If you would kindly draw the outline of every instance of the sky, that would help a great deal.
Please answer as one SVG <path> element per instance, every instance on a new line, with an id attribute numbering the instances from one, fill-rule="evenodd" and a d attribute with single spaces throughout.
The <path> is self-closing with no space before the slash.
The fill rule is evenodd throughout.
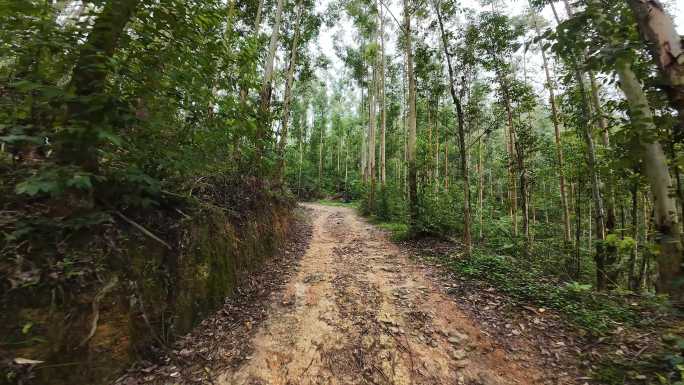
<path id="1" fill-rule="evenodd" d="M 344 17 L 331 28 L 323 26 L 317 42 L 315 50 L 325 55 L 331 60 L 333 68 L 328 74 L 334 78 L 340 78 L 345 70 L 344 65 L 335 54 L 334 44 L 343 45 L 355 45 L 353 27 L 350 21 Z M 678 32 L 684 36 L 684 0 L 663 0 L 670 14 L 674 16 Z M 508 15 L 521 15 L 528 6 L 528 0 L 503 0 Z M 385 0 L 396 17 L 401 18 L 401 2 L 397 0 Z M 541 58 L 536 58 L 534 53 L 528 59 L 530 60 L 529 67 L 532 74 L 537 68 L 540 72 Z M 476 9 L 483 9 L 478 0 L 460 0 L 463 7 Z M 553 18 L 552 9 L 548 6 L 542 11 L 542 16 L 550 22 Z M 331 0 L 319 0 L 317 7 L 319 12 L 324 12 Z M 388 54 L 392 54 L 394 50 L 393 45 L 395 39 L 391 39 L 386 48 Z M 563 13 L 563 6 L 558 6 L 558 11 Z"/>

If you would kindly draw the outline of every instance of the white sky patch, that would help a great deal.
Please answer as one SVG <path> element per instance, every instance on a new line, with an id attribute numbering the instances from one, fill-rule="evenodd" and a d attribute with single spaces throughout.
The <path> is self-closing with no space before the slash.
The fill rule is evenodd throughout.
<path id="1" fill-rule="evenodd" d="M 334 79 L 340 79 L 346 71 L 344 64 L 337 56 L 334 48 L 335 44 L 346 46 L 358 46 L 358 42 L 354 41 L 354 27 L 351 21 L 345 15 L 341 15 L 339 19 L 334 26 L 330 28 L 323 24 L 318 40 L 316 51 L 328 57 L 333 65 L 325 76 L 328 83 Z M 542 91 L 544 81 L 541 68 L 542 63 L 540 54 L 536 46 L 526 53 L 528 77 L 538 91 Z M 684 0 L 663 0 L 671 16 L 673 15 L 678 32 L 684 36 Z M 397 54 L 396 43 L 396 23 L 392 17 L 386 13 L 388 21 L 385 25 L 386 34 L 391 38 L 386 39 L 386 54 L 393 56 Z M 512 16 L 524 14 L 528 7 L 528 0 L 503 0 L 504 13 Z M 402 8 L 401 1 L 384 0 L 394 15 L 401 22 L 401 17 Z M 482 7 L 478 0 L 461 0 L 461 6 L 478 10 L 489 10 L 489 7 Z M 541 13 L 543 17 L 551 23 L 555 24 L 552 10 L 548 5 Z M 332 0 L 320 0 L 317 5 L 317 10 L 323 13 Z M 566 16 L 562 4 L 558 4 L 556 8 L 562 18 Z M 522 58 L 522 49 L 517 54 Z"/>

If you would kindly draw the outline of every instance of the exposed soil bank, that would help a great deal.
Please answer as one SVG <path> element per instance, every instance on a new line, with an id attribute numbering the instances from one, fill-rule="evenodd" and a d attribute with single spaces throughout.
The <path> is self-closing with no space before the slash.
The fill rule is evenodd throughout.
<path id="1" fill-rule="evenodd" d="M 287 203 L 265 202 L 263 207 L 245 212 L 238 217 L 219 207 L 203 207 L 189 215 L 181 211 L 175 216 L 158 214 L 159 218 L 130 217 L 156 234 L 162 234 L 169 247 L 132 225 L 117 222 L 88 237 L 89 241 L 74 252 L 72 260 L 78 267 L 79 255 L 94 254 L 88 260 L 89 275 L 96 278 L 87 281 L 74 277 L 64 285 L 44 285 L 40 287 L 10 291 L 4 294 L 0 317 L 1 333 L 0 358 L 5 365 L 1 382 L 7 381 L 6 374 L 15 375 L 10 384 L 29 378 L 31 384 L 102 384 L 114 381 L 133 360 L 163 356 L 177 337 L 186 333 L 224 304 L 225 298 L 249 286 L 250 275 L 276 254 L 295 227 L 291 206 Z M 43 361 L 33 365 L 22 364 L 17 358 Z"/>

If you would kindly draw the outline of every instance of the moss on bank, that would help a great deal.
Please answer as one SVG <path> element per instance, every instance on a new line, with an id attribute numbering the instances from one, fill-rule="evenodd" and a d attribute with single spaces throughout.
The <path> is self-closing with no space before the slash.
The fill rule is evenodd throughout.
<path id="1" fill-rule="evenodd" d="M 233 293 L 244 276 L 260 266 L 274 253 L 285 238 L 292 219 L 292 203 L 275 199 L 267 204 L 243 210 L 239 215 L 221 208 L 205 205 L 194 206 L 181 215 L 159 210 L 130 217 L 156 234 L 162 234 L 171 249 L 125 222 L 115 221 L 93 228 L 83 242 L 63 244 L 58 263 L 46 262 L 40 269 L 41 280 L 34 285 L 18 287 L 3 294 L 0 321 L 0 356 L 4 364 L 1 383 L 15 383 L 21 378 L 33 377 L 32 384 L 98 384 L 111 382 L 132 360 L 158 353 L 170 345 L 177 336 L 183 335 L 223 303 L 225 297 Z M 27 366 L 13 363 L 16 357 L 42 361 L 28 373 Z M 47 243 L 35 250 L 43 261 L 49 261 L 50 247 Z M 60 279 L 50 280 L 50 270 L 55 266 L 62 270 L 54 272 Z"/>

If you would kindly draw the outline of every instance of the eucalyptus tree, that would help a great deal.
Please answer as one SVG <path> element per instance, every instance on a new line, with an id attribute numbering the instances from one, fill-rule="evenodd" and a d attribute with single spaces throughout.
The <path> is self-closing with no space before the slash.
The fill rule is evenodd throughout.
<path id="1" fill-rule="evenodd" d="M 415 5 L 411 4 L 411 0 L 403 0 L 403 17 L 404 21 L 403 26 L 404 47 L 407 77 L 408 96 L 407 97 L 407 155 L 408 169 L 408 195 L 409 217 L 409 227 L 415 232 L 418 215 L 417 195 L 418 193 L 417 184 L 417 168 L 416 157 L 417 137 L 416 126 L 417 122 L 416 105 L 416 82 L 414 68 L 413 50 L 411 20 L 412 16 L 415 11 Z"/>
<path id="2" fill-rule="evenodd" d="M 449 89 L 457 121 L 457 126 L 461 176 L 464 182 L 463 193 L 463 240 L 466 252 L 469 256 L 472 247 L 471 232 L 470 182 L 466 140 L 466 132 L 464 112 L 461 100 L 466 90 L 465 75 L 461 73 L 461 81 L 458 86 L 456 82 L 457 74 L 452 61 L 453 46 L 448 43 L 455 40 L 452 32 L 445 29 L 445 19 L 454 19 L 457 14 L 456 4 L 452 2 L 435 0 L 433 5 L 437 18 L 440 34 L 443 53 L 449 76 Z M 460 62 L 458 67 L 463 70 L 467 67 L 475 65 L 474 55 L 463 55 L 457 58 Z M 474 31 L 473 27 L 469 27 L 464 33 L 472 36 Z M 466 44 L 472 45 L 475 41 L 466 38 Z M 470 51 L 466 50 L 459 50 L 463 53 Z"/>
<path id="3" fill-rule="evenodd" d="M 514 166 L 517 162 L 515 158 L 515 129 L 513 119 L 512 102 L 510 90 L 511 75 L 514 73 L 511 67 L 510 58 L 520 47 L 518 39 L 523 35 L 519 25 L 514 25 L 508 17 L 496 11 L 491 12 L 483 12 L 479 17 L 477 29 L 479 33 L 478 48 L 482 65 L 487 70 L 494 72 L 498 86 L 498 94 L 506 111 L 507 119 L 507 146 L 509 158 L 509 189 L 508 193 L 510 205 L 509 210 L 513 227 L 513 235 L 517 237 L 518 231 L 517 194 L 517 183 Z"/>
<path id="4" fill-rule="evenodd" d="M 660 247 L 658 258 L 659 271 L 658 286 L 659 290 L 670 294 L 673 300 L 680 301 L 684 299 L 684 289 L 681 284 L 684 274 L 682 266 L 682 250 L 680 225 L 678 220 L 676 199 L 672 193 L 673 187 L 666 155 L 658 137 L 658 131 L 649 102 L 640 80 L 634 70 L 632 63 L 636 61 L 631 50 L 622 49 L 624 42 L 630 40 L 629 34 L 633 29 L 616 28 L 615 25 L 627 24 L 622 20 L 609 18 L 601 4 L 595 0 L 588 0 L 587 13 L 595 25 L 596 30 L 605 41 L 605 45 L 610 49 L 610 56 L 602 58 L 611 63 L 619 79 L 619 85 L 625 96 L 628 105 L 632 126 L 639 134 L 642 145 L 641 154 L 643 161 L 643 172 L 649 181 L 653 200 L 656 228 L 659 234 L 657 241 Z"/>
<path id="5" fill-rule="evenodd" d="M 108 1 L 96 19 L 86 41 L 83 45 L 76 61 L 68 87 L 76 96 L 68 105 L 68 124 L 79 128 L 75 130 L 66 130 L 61 134 L 58 156 L 63 163 L 74 163 L 83 167 L 85 171 L 95 172 L 98 167 L 97 142 L 99 141 L 97 127 L 102 125 L 104 115 L 102 109 L 94 108 L 90 102 L 92 98 L 102 94 L 105 90 L 105 82 L 108 74 L 107 61 L 111 59 L 118 47 L 127 25 L 140 5 L 140 0 L 125 0 L 121 1 Z"/>
<path id="6" fill-rule="evenodd" d="M 586 43 L 583 39 L 583 35 L 577 33 L 584 21 L 576 17 L 572 18 L 565 22 L 561 23 L 554 2 L 548 1 L 559 24 L 552 37 L 555 41 L 554 50 L 565 62 L 570 72 L 572 79 L 571 87 L 575 87 L 578 98 L 579 112 L 579 119 L 577 123 L 577 128 L 586 148 L 586 160 L 591 186 L 596 227 L 596 251 L 595 255 L 597 278 L 597 287 L 601 290 L 606 288 L 607 257 L 604 243 L 607 234 L 606 227 L 606 217 L 604 195 L 599 167 L 596 147 L 593 132 L 595 119 L 592 113 L 591 101 L 587 91 L 582 64 L 586 54 Z"/>
<path id="7" fill-rule="evenodd" d="M 384 189 L 386 182 L 386 124 L 387 120 L 386 113 L 386 101 L 385 94 L 386 90 L 385 81 L 386 77 L 385 64 L 386 60 L 385 53 L 385 24 L 383 8 L 379 0 L 376 0 L 376 6 L 378 22 L 378 34 L 380 42 L 378 64 L 379 79 L 378 86 L 378 100 L 380 111 L 380 181 L 383 188 Z"/>
<path id="8" fill-rule="evenodd" d="M 377 126 L 378 120 L 377 113 L 378 105 L 381 104 L 380 123 L 383 124 L 384 112 L 382 97 L 382 91 L 384 87 L 384 42 L 381 46 L 380 40 L 384 41 L 383 32 L 381 28 L 380 3 L 376 1 L 364 0 L 353 0 L 346 3 L 347 12 L 351 17 L 361 41 L 358 56 L 347 56 L 347 64 L 354 67 L 353 71 L 357 81 L 362 82 L 365 87 L 366 100 L 368 105 L 368 124 L 363 153 L 364 182 L 369 181 L 369 193 L 366 208 L 373 213 L 376 197 L 377 167 Z M 366 65 L 369 73 L 365 71 Z"/>
<path id="9" fill-rule="evenodd" d="M 285 163 L 285 149 L 288 139 L 288 128 L 290 120 L 290 107 L 295 79 L 295 72 L 303 58 L 306 65 L 307 58 L 307 45 L 317 34 L 321 20 L 315 13 L 314 9 L 314 3 L 309 0 L 298 0 L 294 14 L 294 19 L 290 22 L 294 24 L 292 36 L 290 37 L 289 58 L 285 75 L 286 81 L 282 104 L 282 109 L 281 126 L 279 134 L 278 153 L 278 163 L 276 173 L 278 179 L 281 179 L 284 171 Z M 307 76 L 303 71 L 299 78 Z"/>
<path id="10" fill-rule="evenodd" d="M 678 112 L 679 122 L 679 135 L 684 134 L 684 46 L 681 41 L 681 37 L 674 27 L 673 20 L 659 0 L 626 0 L 636 18 L 639 29 L 648 46 L 665 82 L 664 88 L 673 108 Z"/>
<path id="11" fill-rule="evenodd" d="M 549 94 L 549 103 L 551 110 L 551 118 L 553 123 L 556 152 L 556 156 L 558 164 L 558 180 L 560 195 L 560 200 L 563 217 L 563 234 L 564 240 L 568 245 L 571 241 L 571 235 L 570 214 L 566 189 L 566 182 L 564 172 L 565 163 L 563 153 L 563 147 L 561 139 L 561 119 L 557 105 L 555 90 L 555 80 L 552 78 L 548 58 L 547 60 L 546 48 L 541 41 L 541 25 L 542 21 L 535 14 L 531 14 L 532 22 L 539 45 L 546 82 L 545 86 L 548 90 Z"/>
<path id="12" fill-rule="evenodd" d="M 263 156 L 267 143 L 270 139 L 271 117 L 271 102 L 273 85 L 274 69 L 274 64 L 277 52 L 284 6 L 284 0 L 277 0 L 270 40 L 264 66 L 264 71 L 262 84 L 259 95 L 259 122 L 256 128 L 256 134 L 255 138 L 256 144 L 256 162 L 260 163 Z"/>

